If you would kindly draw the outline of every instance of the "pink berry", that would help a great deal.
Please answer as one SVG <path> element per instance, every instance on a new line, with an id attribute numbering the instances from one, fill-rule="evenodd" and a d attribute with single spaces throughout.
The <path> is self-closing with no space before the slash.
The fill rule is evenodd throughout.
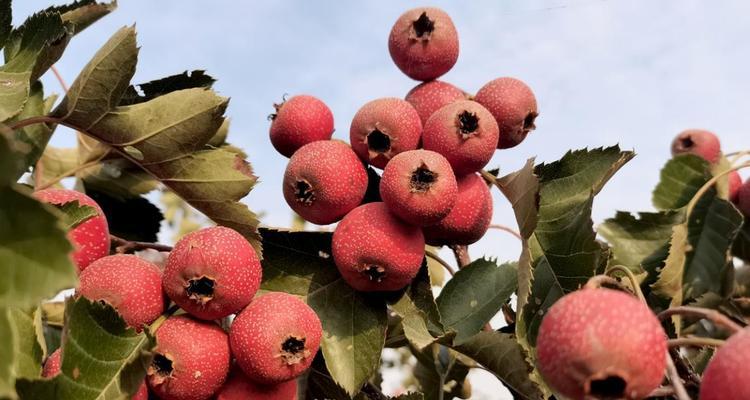
<path id="1" fill-rule="evenodd" d="M 332 141 L 319 141 L 303 146 L 291 158 L 284 174 L 283 191 L 285 200 L 294 211 L 307 221 L 322 225 L 329 224 L 337 221 L 362 202 L 367 189 L 368 181 L 367 173 L 362 163 L 349 146 L 342 142 L 334 140 Z"/>
<path id="2" fill-rule="evenodd" d="M 531 89 L 523 81 L 509 77 L 503 77 L 491 81 L 482 87 L 477 93 L 474 100 L 486 108 L 495 118 L 499 127 L 500 133 L 498 148 L 502 149 L 511 148 L 519 144 L 525 139 L 529 132 L 535 129 L 535 120 L 539 114 L 536 99 Z"/>
<path id="3" fill-rule="evenodd" d="M 239 311 L 249 303 L 259 288 L 262 274 L 259 258 L 250 243 L 239 233 L 229 228 L 217 226 L 203 229 L 188 234 L 177 242 L 167 260 L 163 278 L 163 288 L 170 299 L 190 314 L 200 319 L 213 320 L 222 318 Z"/>
<path id="4" fill-rule="evenodd" d="M 47 378 L 52 378 L 58 375 L 61 371 L 61 363 L 62 365 L 61 356 L 61 349 L 59 348 L 48 356 L 44 364 L 42 371 L 42 377 Z"/>
<path id="5" fill-rule="evenodd" d="M 413 106 L 419 115 L 423 126 L 432 114 L 442 107 L 455 101 L 466 99 L 466 94 L 460 89 L 451 84 L 441 81 L 429 81 L 420 84 L 410 90 L 404 99 Z"/>
<path id="6" fill-rule="evenodd" d="M 482 177 L 476 174 L 469 174 L 457 179 L 457 201 L 455 205 L 447 216 L 434 225 L 424 227 L 423 230 L 426 242 L 432 245 L 448 245 L 452 244 L 465 245 L 474 243 L 483 237 L 490 225 L 493 211 L 492 197 L 488 187 Z"/>
<path id="7" fill-rule="evenodd" d="M 147 371 L 147 381 L 149 388 L 162 400 L 207 400 L 216 393 L 225 381 L 229 372 L 231 358 L 228 335 L 214 322 L 196 320 L 184 315 L 169 317 L 155 332 L 156 346 L 153 360 Z"/>
<path id="8" fill-rule="evenodd" d="M 310 307 L 297 297 L 286 293 L 274 292 L 258 297 L 235 318 L 230 329 L 230 339 L 232 351 L 238 364 L 249 379 L 261 384 L 276 384 L 298 377 L 309 368 L 319 348 L 322 332 L 321 322 L 316 314 Z"/>
<path id="9" fill-rule="evenodd" d="M 117 254 L 101 258 L 90 264 L 80 275 L 80 282 L 76 293 L 91 300 L 104 302 L 115 308 L 128 325 L 140 331 L 144 325 L 150 324 L 163 313 L 165 304 L 165 297 L 162 290 L 162 275 L 160 270 L 157 266 L 134 255 Z"/>
<path id="10" fill-rule="evenodd" d="M 664 376 L 667 352 L 666 335 L 658 320 L 648 307 L 629 294 L 609 289 L 583 289 L 564 296 L 548 310 L 541 323 L 537 340 L 537 358 L 540 371 L 546 383 L 561 394 L 572 399 L 594 399 L 613 398 L 642 399 L 659 386 Z"/>
<path id="11" fill-rule="evenodd" d="M 253 399 L 276 400 L 296 400 L 297 396 L 297 381 L 293 379 L 276 384 L 268 385 L 261 385 L 251 380 L 242 372 L 240 368 L 233 368 L 227 381 L 217 394 L 216 400 L 242 400 Z"/>
<path id="12" fill-rule="evenodd" d="M 457 31 L 450 17 L 441 9 L 429 7 L 423 7 L 410 10 L 401 15 L 392 28 L 388 43 L 390 55 L 397 67 L 405 74 L 415 80 L 427 81 L 435 79 L 449 71 L 457 61 L 459 52 L 459 44 Z"/>
<path id="13" fill-rule="evenodd" d="M 97 203 L 91 198 L 80 192 L 64 189 L 47 189 L 34 192 L 34 196 L 41 201 L 52 204 L 59 205 L 74 201 L 78 201 L 80 205 L 93 207 L 98 211 L 98 215 L 87 220 L 68 232 L 68 237 L 75 249 L 72 255 L 73 260 L 77 267 L 79 272 L 84 270 L 92 262 L 109 254 L 110 246 L 110 240 L 108 227 L 106 218 L 103 212 Z"/>
<path id="14" fill-rule="evenodd" d="M 715 134 L 707 130 L 695 129 L 690 129 L 684 131 L 677 135 L 673 141 L 671 150 L 673 156 L 678 154 L 689 153 L 699 156 L 710 163 L 714 163 L 718 162 L 721 155 L 721 147 L 719 139 Z"/>
<path id="15" fill-rule="evenodd" d="M 448 161 L 441 154 L 428 150 L 411 150 L 397 155 L 386 165 L 380 183 L 380 193 L 383 201 L 391 212 L 408 223 L 415 225 L 428 225 L 436 223 L 446 216 L 456 203 L 457 193 L 457 185 L 455 176 Z"/>
<path id="16" fill-rule="evenodd" d="M 728 197 L 732 203 L 738 204 L 739 200 L 739 192 L 742 185 L 742 181 L 741 177 L 737 171 L 732 171 L 727 175 L 728 181 Z"/>
<path id="17" fill-rule="evenodd" d="M 746 328 L 741 331 L 732 335 L 716 352 L 704 372 L 700 389 L 700 400 L 745 400 L 750 399 L 750 382 L 747 373 L 747 366 L 750 361 L 750 328 Z"/>
<path id="18" fill-rule="evenodd" d="M 742 185 L 739 189 L 737 195 L 737 207 L 746 217 L 750 217 L 750 179 L 747 179 Z"/>
<path id="19" fill-rule="evenodd" d="M 422 126 L 419 114 L 409 102 L 396 98 L 381 98 L 367 103 L 358 110 L 352 121 L 350 129 L 350 140 L 353 149 L 362 160 L 378 168 L 384 168 L 390 159 L 400 152 L 417 149 L 420 141 Z"/>
<path id="20" fill-rule="evenodd" d="M 424 239 L 419 227 L 405 223 L 390 213 L 385 203 L 375 202 L 362 205 L 350 212 L 338 225 L 333 235 L 332 246 L 334 260 L 344 280 L 353 288 L 360 291 L 393 291 L 401 289 L 410 283 L 419 271 L 424 255 Z"/>
<path id="21" fill-rule="evenodd" d="M 325 103 L 315 97 L 307 95 L 296 95 L 279 104 L 275 104 L 276 113 L 271 115 L 272 121 L 270 129 L 270 140 L 278 152 L 287 157 L 291 157 L 294 152 L 306 144 L 316 141 L 330 139 L 334 129 L 334 122 L 332 112 Z"/>
<path id="22" fill-rule="evenodd" d="M 422 138 L 424 148 L 440 153 L 448 160 L 456 175 L 463 175 L 481 170 L 490 160 L 494 154 L 499 136 L 498 125 L 490 112 L 477 102 L 466 100 L 462 100 L 446 105 L 432 115 L 424 127 Z"/>

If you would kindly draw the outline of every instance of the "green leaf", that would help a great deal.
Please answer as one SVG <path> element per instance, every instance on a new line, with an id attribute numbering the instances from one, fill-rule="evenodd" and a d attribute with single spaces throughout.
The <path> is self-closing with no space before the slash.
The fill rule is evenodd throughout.
<path id="1" fill-rule="evenodd" d="M 473 359 L 489 370 L 506 386 L 519 397 L 528 400 L 545 399 L 544 393 L 534 382 L 530 377 L 533 369 L 527 360 L 527 354 L 512 335 L 495 331 L 479 333 L 454 349 Z"/>
<path id="2" fill-rule="evenodd" d="M 26 311 L 16 307 L 8 308 L 11 324 L 16 340 L 14 347 L 14 351 L 15 355 L 13 359 L 14 375 L 17 378 L 39 378 L 41 371 L 41 364 L 44 351 L 40 343 L 37 331 L 41 326 L 41 321 L 40 314 L 33 309 Z"/>
<path id="3" fill-rule="evenodd" d="M 108 14 L 116 8 L 117 4 L 116 0 L 110 2 L 100 3 L 94 0 L 79 0 L 67 5 L 51 7 L 44 11 L 51 12 L 59 12 L 63 21 L 67 26 L 72 27 L 72 33 L 77 34 L 104 16 Z"/>
<path id="4" fill-rule="evenodd" d="M 462 398 L 466 398 L 464 384 L 469 371 L 468 366 L 459 359 L 460 354 L 444 346 L 436 344 L 422 351 L 412 351 L 417 361 L 413 373 L 426 400 L 436 400 L 440 399 L 449 400 L 457 397 Z M 443 385 L 441 385 L 441 374 L 444 378 Z"/>
<path id="5" fill-rule="evenodd" d="M 145 83 L 128 87 L 121 99 L 119 105 L 124 106 L 145 102 L 168 93 L 180 90 L 195 88 L 211 88 L 216 79 L 208 75 L 202 70 L 195 70 L 190 72 L 185 71 L 181 74 L 174 75 Z M 224 143 L 222 141 L 216 145 Z"/>
<path id="6" fill-rule="evenodd" d="M 0 0 L 0 50 L 4 47 L 12 29 L 12 17 L 11 0 Z"/>
<path id="7" fill-rule="evenodd" d="M 30 88 L 30 72 L 4 72 L 0 70 L 0 97 L 0 122 L 4 122 L 19 114 L 24 109 L 24 105 L 28 99 Z"/>
<path id="8" fill-rule="evenodd" d="M 403 333 L 412 345 L 421 350 L 433 343 L 445 334 L 437 306 L 433 297 L 428 269 L 424 265 L 417 276 L 399 298 L 390 306 L 392 311 L 402 318 Z M 453 333 L 446 338 L 452 339 Z"/>
<path id="9" fill-rule="evenodd" d="M 15 135 L 16 139 L 28 145 L 28 150 L 24 155 L 24 164 L 26 169 L 36 164 L 43 152 L 49 141 L 53 131 L 53 127 L 45 123 L 38 123 L 15 130 Z M 31 87 L 30 92 L 22 110 L 12 121 L 13 122 L 37 116 L 45 115 L 45 102 L 43 96 L 43 87 L 41 81 L 36 81 Z"/>
<path id="10" fill-rule="evenodd" d="M 146 198 L 139 196 L 123 198 L 119 198 L 91 188 L 86 182 L 84 185 L 86 193 L 99 204 L 106 217 L 110 232 L 114 235 L 129 240 L 135 241 L 156 242 L 163 218 L 161 211 Z"/>
<path id="11" fill-rule="evenodd" d="M 436 300 L 442 321 L 446 329 L 456 331 L 455 341 L 459 343 L 471 337 L 482 329 L 510 298 L 517 287 L 517 268 L 515 264 L 509 263 L 498 266 L 495 261 L 484 259 L 478 259 L 456 272 L 455 276 L 447 283 Z"/>
<path id="12" fill-rule="evenodd" d="M 15 398 L 15 393 L 14 386 L 15 382 L 14 365 L 13 361 L 15 356 L 15 349 L 19 339 L 16 335 L 16 331 L 12 327 L 13 322 L 11 318 L 9 308 L 0 306 L 0 356 L 5 361 L 0 364 L 0 398 Z"/>
<path id="13" fill-rule="evenodd" d="M 62 327 L 64 322 L 64 318 L 65 304 L 61 300 L 56 302 L 47 302 L 43 303 L 41 307 L 42 313 L 42 317 L 45 323 L 52 326 Z"/>
<path id="14" fill-rule="evenodd" d="M 733 244 L 732 251 L 733 255 L 741 259 L 747 263 L 750 263 L 750 223 L 746 222 L 738 234 Z"/>
<path id="15" fill-rule="evenodd" d="M 114 34 L 94 56 L 84 68 L 71 86 L 66 95 L 58 107 L 53 111 L 52 116 L 59 118 L 83 131 L 87 131 L 107 114 L 111 110 L 117 106 L 135 71 L 138 55 L 138 49 L 136 45 L 135 27 L 124 27 Z"/>
<path id="16" fill-rule="evenodd" d="M 52 146 L 47 146 L 41 156 L 39 160 L 41 168 L 33 169 L 34 179 L 39 179 L 41 185 L 45 185 L 54 180 L 60 180 L 62 176 L 66 176 L 74 169 L 78 166 L 78 150 L 75 148 L 60 148 Z M 58 183 L 52 186 L 60 188 L 63 186 Z"/>
<path id="17" fill-rule="evenodd" d="M 89 219 L 98 215 L 98 211 L 96 208 L 86 205 L 82 205 L 76 200 L 53 206 L 63 213 L 63 222 L 66 227 L 66 230 L 70 230 L 89 220 Z"/>
<path id="18" fill-rule="evenodd" d="M 61 56 L 71 36 L 71 32 L 67 30 L 61 18 L 60 14 L 51 12 L 40 12 L 31 16 L 19 27 L 12 31 L 4 50 L 6 64 L 0 67 L 0 72 L 30 73 L 29 82 L 34 82 L 46 72 Z"/>
<path id="19" fill-rule="evenodd" d="M 652 200 L 655 207 L 660 210 L 670 210 L 682 208 L 691 200 L 693 196 L 711 177 L 710 170 L 708 162 L 697 156 L 690 154 L 683 154 L 675 157 L 667 162 L 660 172 L 660 180 L 653 192 L 653 196 Z"/>
<path id="20" fill-rule="evenodd" d="M 142 382 L 151 359 L 150 351 L 154 342 L 144 333 L 137 333 L 128 327 L 113 308 L 80 297 L 76 300 L 70 297 L 66 302 L 65 326 L 63 334 L 62 356 L 62 373 L 52 380 L 20 380 L 16 386 L 21 399 L 74 399 L 78 400 L 95 399 L 128 398 L 134 394 Z"/>
<path id="21" fill-rule="evenodd" d="M 84 182 L 86 188 L 104 193 L 120 200 L 124 200 L 146 194 L 154 190 L 158 187 L 158 181 L 156 180 L 145 171 L 136 165 L 124 159 L 118 158 L 104 161 L 82 171 L 76 175 Z"/>
<path id="22" fill-rule="evenodd" d="M 351 400 L 351 396 L 340 386 L 332 378 L 326 368 L 325 363 L 322 357 L 316 356 L 310 369 L 307 377 L 305 395 L 305 400 L 318 400 L 322 399 L 339 400 Z"/>
<path id="23" fill-rule="evenodd" d="M 608 242 L 612 246 L 614 257 L 613 263 L 626 266 L 636 272 L 643 271 L 642 262 L 669 243 L 672 233 L 672 227 L 684 221 L 684 216 L 681 212 L 669 211 L 652 213 L 648 212 L 638 213 L 638 216 L 625 212 L 617 212 L 616 216 L 607 220 L 599 226 L 598 231 Z"/>
<path id="24" fill-rule="evenodd" d="M 387 320 L 385 301 L 379 296 L 369 296 L 355 291 L 341 278 L 331 256 L 331 234 L 315 232 L 288 232 L 262 229 L 264 253 L 262 290 L 281 291 L 302 296 L 318 315 L 323 327 L 322 351 L 327 367 L 335 381 L 351 395 L 359 391 L 364 382 L 378 370 L 381 352 L 384 345 Z"/>

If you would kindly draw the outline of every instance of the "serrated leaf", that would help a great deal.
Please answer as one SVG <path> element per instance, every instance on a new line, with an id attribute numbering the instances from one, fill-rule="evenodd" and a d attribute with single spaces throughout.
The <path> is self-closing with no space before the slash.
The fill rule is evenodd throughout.
<path id="1" fill-rule="evenodd" d="M 4 49 L 6 63 L 0 67 L 0 72 L 13 72 L 30 73 L 29 81 L 34 82 L 50 68 L 61 56 L 71 36 L 71 32 L 67 30 L 59 14 L 52 12 L 43 11 L 30 16 L 22 25 L 12 31 Z"/>
<path id="2" fill-rule="evenodd" d="M 84 68 L 69 89 L 59 106 L 53 111 L 52 116 L 60 119 L 86 132 L 111 110 L 117 106 L 135 71 L 138 54 L 136 44 L 135 27 L 124 27 L 113 35 L 94 56 Z"/>
<path id="3" fill-rule="evenodd" d="M 479 333 L 463 343 L 455 347 L 456 350 L 473 359 L 493 373 L 500 381 L 519 397 L 528 400 L 545 400 L 544 392 L 529 378 L 534 368 L 527 362 L 527 354 L 512 335 L 495 331 Z"/>
<path id="4" fill-rule="evenodd" d="M 132 85 L 127 88 L 119 104 L 120 106 L 131 105 L 148 101 L 168 93 L 180 90 L 195 88 L 211 88 L 216 79 L 208 75 L 202 70 L 185 71 L 181 74 L 174 75 L 145 83 L 136 85 Z M 223 140 L 216 145 L 223 144 Z M 225 128 L 224 133 L 227 133 Z"/>
<path id="5" fill-rule="evenodd" d="M 12 29 L 12 17 L 11 0 L 0 0 L 0 50 L 4 47 Z"/>
<path id="6" fill-rule="evenodd" d="M 159 186 L 158 181 L 138 166 L 124 159 L 117 158 L 103 161 L 91 167 L 81 171 L 77 175 L 84 183 L 86 188 L 105 193 L 120 200 L 124 200 L 146 194 L 154 190 Z"/>
<path id="7" fill-rule="evenodd" d="M 52 326 L 61 327 L 63 326 L 64 321 L 65 303 L 61 301 L 55 302 L 47 302 L 43 303 L 41 307 L 42 313 L 42 317 L 45 323 Z"/>
<path id="8" fill-rule="evenodd" d="M 28 150 L 24 155 L 24 164 L 26 168 L 33 166 L 37 162 L 48 143 L 53 131 L 53 127 L 45 123 L 38 123 L 15 130 L 15 138 L 28 146 Z M 43 87 L 41 81 L 36 81 L 31 87 L 28 98 L 19 114 L 10 121 L 12 122 L 45 114 L 45 102 L 43 96 Z"/>
<path id="9" fill-rule="evenodd" d="M 18 115 L 23 109 L 29 95 L 30 87 L 30 82 L 31 72 L 6 72 L 0 71 L 0 100 L 0 122 L 4 122 Z"/>
<path id="10" fill-rule="evenodd" d="M 660 210 L 672 210 L 684 207 L 692 198 L 695 193 L 709 180 L 711 176 L 708 162 L 697 156 L 690 154 L 683 154 L 675 157 L 668 161 L 662 169 L 660 173 L 660 180 L 653 192 L 652 200 L 655 207 Z"/>
<path id="11" fill-rule="evenodd" d="M 40 169 L 34 169 L 34 178 L 39 180 L 43 186 L 55 180 L 59 180 L 63 176 L 68 174 L 78 166 L 77 158 L 78 156 L 78 150 L 75 148 L 62 148 L 51 146 L 47 146 L 39 159 L 40 165 Z M 52 187 L 63 187 L 59 183 Z"/>
<path id="12" fill-rule="evenodd" d="M 367 296 L 352 289 L 341 278 L 331 256 L 331 234 L 319 232 L 288 232 L 262 229 L 264 253 L 262 290 L 281 291 L 302 296 L 318 315 L 323 326 L 322 351 L 327 367 L 335 381 L 351 395 L 357 393 L 366 380 L 378 370 L 381 352 L 384 345 L 387 317 L 384 299 L 376 296 Z"/>
<path id="13" fill-rule="evenodd" d="M 106 217 L 110 233 L 121 238 L 134 241 L 156 242 L 163 218 L 161 211 L 146 198 L 139 196 L 123 198 L 119 198 L 91 188 L 88 183 L 84 184 L 86 193 L 99 204 Z"/>
<path id="14" fill-rule="evenodd" d="M 615 217 L 608 219 L 598 227 L 598 233 L 605 238 L 612 247 L 614 258 L 613 263 L 623 265 L 636 272 L 643 271 L 642 262 L 669 243 L 672 233 L 672 227 L 684 221 L 684 217 L 682 213 L 675 211 L 655 212 L 640 212 L 637 216 L 627 212 L 618 211 Z"/>
<path id="15" fill-rule="evenodd" d="M 520 234 L 527 239 L 531 236 L 536 226 L 539 200 L 539 181 L 534 171 L 534 158 L 529 158 L 523 168 L 501 178 L 496 179 L 497 185 L 511 204 L 518 222 Z"/>
<path id="16" fill-rule="evenodd" d="M 497 265 L 495 261 L 484 259 L 478 259 L 457 271 L 455 275 L 445 286 L 436 300 L 442 321 L 446 329 L 457 332 L 455 340 L 458 344 L 471 337 L 482 329 L 510 298 L 517 288 L 517 266 L 512 263 Z"/>
<path id="17" fill-rule="evenodd" d="M 101 18 L 114 10 L 117 6 L 116 0 L 100 3 L 94 0 L 79 0 L 67 5 L 51 7 L 44 11 L 51 12 L 59 12 L 63 21 L 67 26 L 70 26 L 73 34 L 77 34 Z"/>
<path id="18" fill-rule="evenodd" d="M 144 333 L 137 333 L 126 325 L 122 319 L 113 308 L 81 297 L 77 299 L 70 298 L 66 300 L 66 321 L 63 334 L 61 374 L 50 380 L 20 380 L 16 386 L 21 399 L 74 399 L 78 400 L 95 399 L 121 399 L 128 398 L 134 394 L 142 382 L 151 359 L 150 351 L 154 342 Z"/>
<path id="19" fill-rule="evenodd" d="M 98 215 L 98 211 L 96 208 L 86 205 L 82 205 L 76 200 L 58 205 L 52 205 L 56 208 L 63 214 L 63 222 L 67 230 L 70 230 L 89 220 L 89 219 Z"/>
<path id="20" fill-rule="evenodd" d="M 425 400 L 436 400 L 440 399 L 449 400 L 458 397 L 464 397 L 464 383 L 469 372 L 469 368 L 457 358 L 457 353 L 447 347 L 436 344 L 422 351 L 412 351 L 418 363 L 414 367 L 413 373 L 423 394 Z M 441 386 L 441 375 L 444 375 L 443 384 Z"/>
<path id="21" fill-rule="evenodd" d="M 35 314 L 35 310 L 31 308 L 28 312 L 16 307 L 8 308 L 9 317 L 16 341 L 14 345 L 13 370 L 15 378 L 28 378 L 32 379 L 40 376 L 43 353 L 43 349 L 38 339 L 37 331 L 37 327 L 40 322 Z"/>
<path id="22" fill-rule="evenodd" d="M 427 267 L 424 264 L 417 276 L 399 298 L 390 305 L 391 310 L 401 317 L 404 334 L 412 345 L 421 350 L 433 343 L 440 337 L 445 334 L 440 318 L 438 309 L 432 294 L 430 279 Z M 451 340 L 453 335 L 450 335 Z"/>

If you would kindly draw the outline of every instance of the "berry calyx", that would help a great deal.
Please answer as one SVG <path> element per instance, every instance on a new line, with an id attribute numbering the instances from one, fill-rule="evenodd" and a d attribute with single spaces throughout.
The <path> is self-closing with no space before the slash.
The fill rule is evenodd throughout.
<path id="1" fill-rule="evenodd" d="M 367 173 L 362 163 L 352 149 L 344 142 L 332 140 L 314 142 L 300 148 L 291 158 L 284 174 L 283 191 L 285 200 L 294 211 L 307 221 L 322 225 L 329 224 L 337 221 L 362 202 L 367 189 L 368 181 Z"/>
<path id="2" fill-rule="evenodd" d="M 390 213 L 385 203 L 375 202 L 362 205 L 351 211 L 338 225 L 333 235 L 332 246 L 334 260 L 345 281 L 353 288 L 360 291 L 392 291 L 401 289 L 410 283 L 419 271 L 424 255 L 424 238 L 420 228 L 402 221 Z"/>
<path id="3" fill-rule="evenodd" d="M 496 120 L 489 111 L 476 101 L 462 100 L 448 104 L 433 114 L 424 126 L 422 137 L 424 149 L 435 151 L 445 156 L 457 176 L 480 171 L 490 160 L 494 154 L 499 138 L 499 129 Z"/>
<path id="4" fill-rule="evenodd" d="M 276 384 L 268 385 L 262 385 L 253 381 L 246 376 L 239 367 L 234 367 L 231 371 L 228 379 L 217 394 L 216 400 L 240 400 L 253 399 L 276 400 L 295 400 L 297 396 L 297 381 L 293 379 Z"/>
<path id="5" fill-rule="evenodd" d="M 444 106 L 456 101 L 466 99 L 466 95 L 462 90 L 451 84 L 446 82 L 436 80 L 422 83 L 411 89 L 406 95 L 405 100 L 413 106 L 419 115 L 423 126 L 432 114 Z"/>
<path id="6" fill-rule="evenodd" d="M 700 391 L 700 400 L 742 400 L 750 398 L 750 382 L 747 378 L 747 366 L 750 361 L 750 328 L 746 328 L 731 336 L 716 352 L 704 371 Z"/>
<path id="7" fill-rule="evenodd" d="M 380 193 L 383 201 L 391 212 L 408 223 L 415 225 L 428 225 L 436 223 L 446 216 L 456 203 L 457 193 L 457 184 L 452 168 L 448 161 L 441 154 L 428 150 L 413 150 L 398 154 L 386 165 L 380 183 Z"/>
<path id="8" fill-rule="evenodd" d="M 540 371 L 546 383 L 564 396 L 577 399 L 643 399 L 662 382 L 666 364 L 667 348 L 666 335 L 658 320 L 648 307 L 629 294 L 611 289 L 584 289 L 563 296 L 546 312 L 540 326 L 537 339 L 537 358 Z"/>
<path id="9" fill-rule="evenodd" d="M 535 121 L 539 114 L 536 99 L 531 89 L 523 81 L 510 77 L 502 77 L 491 81 L 483 86 L 477 93 L 474 100 L 486 108 L 494 117 L 498 125 L 500 133 L 497 148 L 502 149 L 515 147 L 523 141 L 530 132 L 536 128 Z"/>
<path id="10" fill-rule="evenodd" d="M 316 141 L 330 139 L 334 130 L 334 122 L 332 112 L 326 104 L 317 98 L 309 95 L 297 95 L 285 100 L 280 104 L 274 104 L 276 112 L 269 116 L 272 121 L 270 129 L 270 136 L 271 142 L 278 152 L 287 157 L 291 157 L 294 152 L 306 144 Z"/>
<path id="11" fill-rule="evenodd" d="M 718 162 L 721 155 L 721 147 L 719 139 L 715 134 L 707 130 L 695 129 L 690 129 L 682 132 L 676 136 L 672 143 L 671 150 L 673 156 L 680 154 L 688 153 L 696 155 L 704 159 L 710 163 L 714 163 Z"/>
<path id="12" fill-rule="evenodd" d="M 391 57 L 398 68 L 409 77 L 416 80 L 427 81 L 435 79 L 449 71 L 457 61 L 459 52 L 459 44 L 457 31 L 449 15 L 439 8 L 423 7 L 410 10 L 401 15 L 392 28 L 389 36 L 388 45 Z"/>
<path id="13" fill-rule="evenodd" d="M 296 296 L 279 292 L 266 294 L 253 300 L 251 304 L 239 313 L 233 322 L 230 331 L 230 342 L 237 364 L 250 379 L 261 384 L 275 384 L 295 378 L 307 370 L 319 348 L 322 332 L 320 320 L 311 308 Z"/>
<path id="14" fill-rule="evenodd" d="M 231 357 L 228 336 L 218 325 L 212 322 L 202 321 L 183 315 L 169 317 L 155 332 L 156 344 L 153 360 L 147 371 L 147 384 L 159 398 L 166 400 L 178 400 L 209 399 L 222 385 L 228 376 Z"/>
<path id="15" fill-rule="evenodd" d="M 126 324 L 140 331 L 144 325 L 150 324 L 164 312 L 165 298 L 162 288 L 162 275 L 159 267 L 134 255 L 116 254 L 99 259 L 90 264 L 80 275 L 80 282 L 76 293 L 91 300 L 104 302 L 112 306 L 122 317 Z"/>
<path id="16" fill-rule="evenodd" d="M 218 226 L 203 229 L 186 235 L 176 243 L 167 260 L 163 277 L 163 289 L 170 299 L 190 314 L 200 319 L 213 320 L 222 318 L 237 312 L 249 304 L 260 285 L 262 272 L 258 256 L 248 241 L 239 233 L 229 228 Z"/>
<path id="17" fill-rule="evenodd" d="M 364 161 L 378 168 L 384 168 L 388 161 L 397 154 L 405 151 L 417 149 L 421 137 L 422 127 L 419 115 L 412 105 L 406 101 L 396 98 L 382 98 L 367 103 L 358 110 L 352 121 L 350 129 L 350 142 L 355 153 Z"/>
<path id="18" fill-rule="evenodd" d="M 489 228 L 491 221 L 493 209 L 492 197 L 487 185 L 482 177 L 474 173 L 457 178 L 457 201 L 447 216 L 434 225 L 425 226 L 423 230 L 426 243 L 432 245 L 469 245 L 481 239 Z"/>
<path id="19" fill-rule="evenodd" d="M 96 202 L 88 196 L 78 191 L 63 189 L 47 189 L 34 192 L 34 196 L 41 201 L 52 204 L 60 205 L 77 200 L 81 206 L 91 206 L 97 210 L 98 215 L 90 218 L 68 232 L 68 238 L 74 247 L 72 258 L 78 269 L 79 273 L 94 261 L 109 254 L 110 246 L 109 230 L 106 218 L 102 210 Z"/>

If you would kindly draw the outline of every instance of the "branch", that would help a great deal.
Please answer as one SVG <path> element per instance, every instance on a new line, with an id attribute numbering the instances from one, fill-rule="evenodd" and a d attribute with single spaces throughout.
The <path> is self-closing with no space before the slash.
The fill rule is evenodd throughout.
<path id="1" fill-rule="evenodd" d="M 440 264 L 448 271 L 451 276 L 455 276 L 455 272 L 453 269 L 446 261 L 441 258 L 435 253 L 429 250 L 426 250 L 425 253 L 426 256 L 436 261 Z"/>
<path id="2" fill-rule="evenodd" d="M 59 182 L 63 179 L 67 177 L 76 175 L 79 172 L 96 165 L 108 154 L 104 153 L 94 160 L 77 166 L 71 169 L 43 184 L 41 184 L 41 174 L 35 174 L 35 179 L 36 183 L 35 187 L 35 191 L 43 190 L 48 188 L 54 185 Z M 38 164 L 36 168 L 41 170 L 42 165 Z"/>
<path id="3" fill-rule="evenodd" d="M 732 333 L 736 333 L 743 329 L 742 327 L 718 311 L 699 307 L 687 306 L 678 306 L 662 311 L 658 316 L 659 320 L 663 320 L 674 315 L 690 316 L 708 320 L 714 324 L 714 325 L 723 327 Z"/>
<path id="4" fill-rule="evenodd" d="M 674 390 L 675 397 L 679 400 L 691 400 L 685 388 L 673 361 L 669 354 L 666 354 L 668 376 Z"/>
<path id="5" fill-rule="evenodd" d="M 684 337 L 672 339 L 668 339 L 668 345 L 670 348 L 677 347 L 689 346 L 698 347 L 721 347 L 726 342 L 723 340 L 705 337 L 697 337 L 693 336 L 691 337 Z"/>
<path id="6" fill-rule="evenodd" d="M 156 250 L 162 252 L 169 252 L 173 250 L 171 246 L 155 243 L 135 241 L 130 241 L 110 234 L 110 238 L 112 242 L 115 246 L 115 251 L 120 254 L 123 254 L 136 251 L 147 249 L 151 249 Z"/>

